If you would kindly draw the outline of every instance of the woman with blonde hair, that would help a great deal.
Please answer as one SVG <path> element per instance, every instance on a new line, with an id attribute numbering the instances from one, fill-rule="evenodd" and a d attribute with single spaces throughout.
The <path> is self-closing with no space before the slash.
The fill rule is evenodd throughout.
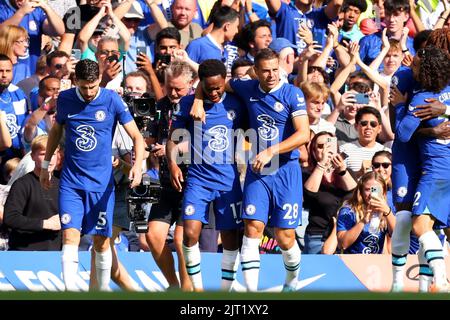
<path id="1" fill-rule="evenodd" d="M 32 75 L 31 74 L 28 62 L 28 57 L 29 37 L 25 28 L 13 25 L 6 25 L 1 27 L 0 28 L 0 54 L 4 54 L 10 58 L 13 64 L 13 78 L 12 83 L 16 84 L 20 81 Z"/>
<path id="2" fill-rule="evenodd" d="M 385 181 L 381 175 L 373 171 L 364 174 L 359 180 L 351 198 L 339 210 L 337 222 L 337 235 L 339 248 L 343 249 L 343 253 L 360 254 L 378 254 L 382 253 L 386 234 L 391 235 L 395 226 L 395 217 L 386 199 L 387 190 L 387 186 Z"/>

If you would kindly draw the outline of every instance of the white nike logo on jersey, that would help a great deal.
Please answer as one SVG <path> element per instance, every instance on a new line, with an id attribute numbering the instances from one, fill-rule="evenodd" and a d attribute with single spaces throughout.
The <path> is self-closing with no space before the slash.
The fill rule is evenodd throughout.
<path id="1" fill-rule="evenodd" d="M 250 101 L 254 102 L 255 101 L 259 101 L 259 99 L 256 99 L 252 97 L 250 97 Z"/>
<path id="2" fill-rule="evenodd" d="M 68 118 L 72 118 L 78 115 L 79 114 L 68 114 L 67 116 Z"/>
<path id="3" fill-rule="evenodd" d="M 289 221 L 288 224 L 291 225 L 295 224 L 297 221 Z"/>

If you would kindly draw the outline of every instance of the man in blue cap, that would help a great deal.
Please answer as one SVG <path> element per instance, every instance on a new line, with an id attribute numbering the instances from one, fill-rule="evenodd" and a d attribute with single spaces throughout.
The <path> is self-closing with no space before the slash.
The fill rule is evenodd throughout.
<path id="1" fill-rule="evenodd" d="M 290 79 L 288 78 L 293 71 L 295 59 L 295 49 L 297 49 L 297 46 L 291 43 L 288 39 L 284 38 L 275 38 L 268 47 L 277 53 L 279 57 L 279 61 L 280 79 L 281 82 L 292 83 L 294 78 Z"/>

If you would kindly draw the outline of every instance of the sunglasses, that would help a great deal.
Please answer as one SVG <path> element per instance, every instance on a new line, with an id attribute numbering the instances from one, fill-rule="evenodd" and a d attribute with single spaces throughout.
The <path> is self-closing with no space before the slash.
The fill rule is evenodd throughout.
<path id="1" fill-rule="evenodd" d="M 391 163 L 387 162 L 380 163 L 378 162 L 374 162 L 372 165 L 373 168 L 376 169 L 380 168 L 381 165 L 384 169 L 385 169 L 389 168 L 391 165 Z"/>
<path id="2" fill-rule="evenodd" d="M 363 120 L 358 123 L 363 127 L 366 127 L 369 123 L 372 128 L 376 128 L 379 125 L 377 121 L 371 121 Z"/>

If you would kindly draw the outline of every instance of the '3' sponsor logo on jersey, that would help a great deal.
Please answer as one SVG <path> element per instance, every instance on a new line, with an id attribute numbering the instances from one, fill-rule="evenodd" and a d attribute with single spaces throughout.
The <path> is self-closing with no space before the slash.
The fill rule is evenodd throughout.
<path id="1" fill-rule="evenodd" d="M 270 116 L 266 114 L 262 114 L 257 117 L 258 121 L 263 124 L 258 128 L 258 133 L 261 138 L 262 139 L 266 141 L 271 141 L 277 138 L 279 134 L 279 130 L 278 129 L 275 125 L 275 120 Z"/>
<path id="2" fill-rule="evenodd" d="M 92 126 L 86 125 L 81 125 L 76 128 L 76 130 L 80 135 L 80 137 L 76 139 L 76 147 L 80 150 L 86 152 L 92 151 L 96 147 L 97 143 L 97 139 L 95 137 L 95 130 Z"/>
<path id="3" fill-rule="evenodd" d="M 208 130 L 208 133 L 211 137 L 209 141 L 208 140 L 208 145 L 211 150 L 218 152 L 222 152 L 228 148 L 229 144 L 229 142 L 227 134 L 227 130 L 226 126 L 220 125 L 218 125 L 213 127 Z"/>

